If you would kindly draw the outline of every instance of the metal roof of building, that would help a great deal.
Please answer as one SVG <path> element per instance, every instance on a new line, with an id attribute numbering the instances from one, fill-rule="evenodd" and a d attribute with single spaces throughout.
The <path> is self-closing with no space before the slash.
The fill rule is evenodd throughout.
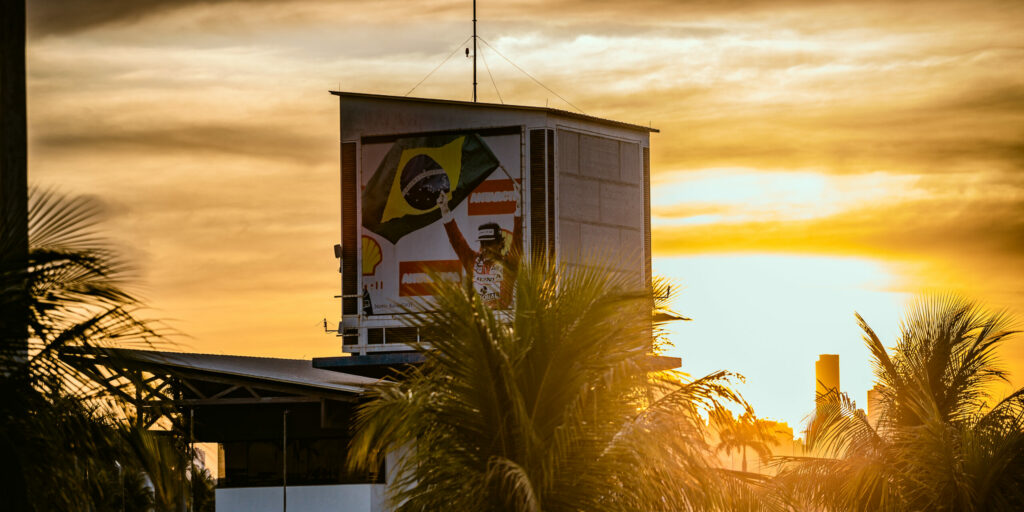
<path id="1" fill-rule="evenodd" d="M 104 356 L 140 366 L 172 372 L 179 371 L 195 372 L 220 375 L 330 391 L 350 393 L 362 393 L 367 385 L 374 383 L 377 379 L 314 368 L 311 360 L 274 358 L 194 353 L 184 353 L 126 349 L 105 349 Z"/>
<path id="2" fill-rule="evenodd" d="M 342 97 L 396 101 L 402 101 L 464 106 L 468 107 L 491 108 L 534 111 L 543 112 L 560 116 L 584 120 L 614 126 L 652 133 L 660 133 L 660 130 L 651 127 L 607 119 L 580 113 L 547 107 L 543 107 L 464 101 L 441 99 L 410 97 L 336 91 L 331 90 L 330 94 Z"/>

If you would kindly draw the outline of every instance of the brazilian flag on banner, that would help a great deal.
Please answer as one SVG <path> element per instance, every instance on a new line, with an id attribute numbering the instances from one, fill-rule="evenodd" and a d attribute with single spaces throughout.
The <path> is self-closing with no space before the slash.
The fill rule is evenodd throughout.
<path id="1" fill-rule="evenodd" d="M 438 220 L 442 216 L 436 202 L 439 194 L 444 194 L 452 211 L 482 182 L 499 166 L 499 161 L 481 137 L 475 134 L 449 134 L 397 139 L 367 184 L 362 196 L 362 216 L 364 228 L 381 236 L 394 243 L 406 235 Z"/>

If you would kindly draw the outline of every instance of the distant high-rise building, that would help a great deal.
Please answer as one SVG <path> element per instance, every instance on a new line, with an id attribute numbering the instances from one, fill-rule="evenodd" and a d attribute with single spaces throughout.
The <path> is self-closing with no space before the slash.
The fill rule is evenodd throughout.
<path id="1" fill-rule="evenodd" d="M 815 364 L 816 392 L 816 398 L 817 398 L 833 390 L 838 392 L 840 388 L 839 354 L 820 354 L 818 360 Z"/>
<path id="2" fill-rule="evenodd" d="M 877 427 L 878 422 L 881 412 L 881 396 L 882 386 L 876 384 L 873 388 L 867 391 L 867 415 L 869 423 L 872 427 Z"/>

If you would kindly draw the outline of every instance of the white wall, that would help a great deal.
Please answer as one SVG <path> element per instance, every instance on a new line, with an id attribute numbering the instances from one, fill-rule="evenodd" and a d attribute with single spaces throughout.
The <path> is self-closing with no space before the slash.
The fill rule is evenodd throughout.
<path id="1" fill-rule="evenodd" d="M 288 510 L 292 511 L 313 512 L 384 512 L 384 484 L 351 484 L 345 485 L 299 486 L 287 488 Z M 283 508 L 281 487 L 253 487 L 251 488 L 238 488 L 216 489 L 216 512 L 280 512 Z"/>

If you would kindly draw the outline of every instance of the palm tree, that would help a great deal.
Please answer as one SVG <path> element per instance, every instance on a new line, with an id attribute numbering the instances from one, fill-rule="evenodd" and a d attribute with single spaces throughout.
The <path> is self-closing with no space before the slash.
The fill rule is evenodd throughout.
<path id="1" fill-rule="evenodd" d="M 27 112 L 25 50 L 25 1 L 13 0 L 2 4 L 0 8 L 0 124 L 3 128 L 3 135 L 0 139 L 0 399 L 16 396 L 14 389 L 6 389 L 24 369 L 23 361 L 27 347 L 27 328 L 24 321 L 27 298 L 24 273 L 28 254 L 27 205 Z M 5 496 L 5 505 L 12 510 L 25 510 L 29 506 L 25 490 L 26 481 L 13 464 L 0 464 L 0 495 Z M 16 440 L 11 438 L 5 429 L 0 428 L 0 460 L 16 460 Z M 0 406 L 0 419 L 4 418 L 5 407 Z"/>
<path id="2" fill-rule="evenodd" d="M 0 365 L 0 373 L 20 372 L 26 349 L 27 330 L 22 320 L 27 299 L 24 286 L 24 273 L 28 252 L 27 213 L 27 138 L 25 54 L 25 1 L 15 0 L 3 3 L 0 20 L 0 124 L 3 128 L 3 135 L 0 139 L 0 273 L 3 277 L 3 286 L 0 290 Z"/>
<path id="3" fill-rule="evenodd" d="M 652 323 L 650 293 L 627 293 L 627 284 L 601 269 L 562 270 L 523 267 L 517 278 L 514 310 L 496 313 L 483 304 L 470 282 L 436 284 L 435 304 L 410 311 L 413 323 L 431 343 L 415 347 L 427 359 L 423 366 L 372 389 L 368 400 L 360 408 L 349 461 L 353 469 L 377 469 L 383 453 L 401 454 L 392 474 L 390 495 L 397 510 L 685 510 L 725 505 L 720 475 L 709 464 L 710 452 L 698 413 L 724 402 L 742 402 L 729 387 L 730 375 L 722 371 L 689 382 L 676 372 L 650 372 L 647 357 L 652 348 Z"/>
<path id="4" fill-rule="evenodd" d="M 161 341 L 163 337 L 153 328 L 154 322 L 139 321 L 134 315 L 141 305 L 138 299 L 124 289 L 124 284 L 132 269 L 98 233 L 103 207 L 96 199 L 86 196 L 66 197 L 52 190 L 33 189 L 30 198 L 28 222 L 30 247 L 26 277 L 29 301 L 24 321 L 30 334 L 28 365 L 29 377 L 35 386 L 44 386 L 57 376 L 64 385 L 87 399 L 95 389 L 89 381 L 60 359 L 59 354 L 67 348 L 106 346 L 114 342 L 120 345 L 150 346 Z"/>
<path id="5" fill-rule="evenodd" d="M 95 200 L 83 197 L 68 198 L 51 191 L 32 190 L 28 216 L 30 250 L 23 268 L 6 267 L 0 275 L 4 292 L 13 295 L 24 292 L 24 307 L 16 320 L 28 336 L 28 351 L 6 351 L 0 355 L 5 367 L 19 367 L 19 371 L 0 375 L 0 437 L 5 453 L 4 468 L 12 473 L 10 494 L 15 500 L 15 509 L 68 510 L 103 508 L 117 490 L 127 488 L 119 482 L 139 482 L 144 467 L 137 451 L 129 450 L 129 438 L 124 432 L 128 417 L 122 405 L 99 393 L 100 387 L 59 358 L 64 349 L 79 347 L 102 347 L 111 343 L 148 345 L 161 338 L 151 325 L 134 317 L 139 302 L 122 288 L 127 267 L 97 235 L 100 206 Z M 4 229 L 16 229 L 5 222 Z"/>
<path id="6" fill-rule="evenodd" d="M 784 466 L 779 480 L 802 499 L 833 510 L 1024 510 L 1024 388 L 993 404 L 990 389 L 1007 375 L 997 361 L 997 349 L 1011 334 L 1005 314 L 989 314 L 973 303 L 951 295 L 921 298 L 906 315 L 895 347 L 889 352 L 860 315 L 856 315 L 873 358 L 875 375 L 881 391 L 878 426 L 872 427 L 864 413 L 847 396 L 834 392 L 827 395 L 808 429 L 808 446 L 819 453 L 817 457 L 791 458 Z"/>
<path id="7" fill-rule="evenodd" d="M 27 393 L 19 398 L 21 414 L 5 417 L 2 429 L 18 442 L 14 457 L 6 461 L 23 476 L 27 510 L 120 510 L 123 499 L 126 510 L 152 510 L 152 491 L 144 485 L 147 478 L 127 444 L 123 427 L 116 417 L 104 412 L 96 402 L 84 401 L 64 390 L 60 381 L 56 380 L 48 385 L 46 392 Z"/>
<path id="8" fill-rule="evenodd" d="M 738 418 L 734 418 L 731 412 L 723 408 L 713 410 L 710 416 L 712 424 L 719 437 L 719 441 L 715 447 L 716 451 L 724 451 L 727 455 L 735 451 L 741 453 L 742 461 L 742 471 L 747 473 L 747 448 L 754 450 L 762 461 L 769 459 L 771 455 L 771 447 L 778 443 L 773 431 L 764 421 L 756 417 L 752 410 L 744 411 Z"/>
<path id="9" fill-rule="evenodd" d="M 185 465 L 189 464 L 188 450 L 179 443 L 180 439 L 176 439 L 167 432 L 155 432 L 134 428 L 128 425 L 121 425 L 120 432 L 131 455 L 130 460 L 138 465 L 138 469 L 146 475 L 153 488 L 152 499 L 155 510 L 174 511 L 183 503 L 184 491 L 184 481 L 182 477 Z M 193 463 L 192 470 L 196 469 Z"/>

